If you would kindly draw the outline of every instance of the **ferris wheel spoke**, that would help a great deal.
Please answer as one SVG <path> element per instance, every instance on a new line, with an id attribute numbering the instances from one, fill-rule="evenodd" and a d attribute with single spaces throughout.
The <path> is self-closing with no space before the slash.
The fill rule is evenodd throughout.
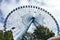
<path id="1" fill-rule="evenodd" d="M 54 18 L 49 12 L 45 11 L 44 9 L 40 8 L 37 7 L 37 6 L 30 6 L 28 5 L 28 6 L 22 6 L 15 9 L 15 11 L 14 10 L 9 13 L 8 16 L 7 16 L 5 21 L 6 21 L 4 25 L 7 25 L 5 26 L 7 28 L 7 30 L 11 30 L 11 27 L 13 32 L 14 40 L 16 39 L 16 40 L 21 39 L 22 36 L 27 32 L 27 30 L 28 30 L 32 23 L 36 26 L 38 26 L 38 25 L 43 25 L 43 26 L 46 26 L 47 28 L 50 28 L 50 30 L 52 30 L 55 33 L 55 36 L 57 34 L 58 30 L 57 30 L 58 28 L 57 27 L 59 27 L 56 21 Z M 36 13 L 34 14 L 34 13 Z M 10 14 L 12 14 L 10 15 Z M 46 23 L 44 24 L 44 23 Z M 54 27 L 52 28 L 52 27 Z M 37 11 L 38 10 L 38 11 Z M 35 11 L 36 11 L 36 12 Z M 57 28 L 57 29 L 56 29 Z M 55 31 L 56 30 L 56 31 Z"/>
<path id="2" fill-rule="evenodd" d="M 30 14 L 31 15 L 28 14 L 24 15 L 22 17 L 22 22 L 25 26 L 27 24 L 31 21 L 32 15 Z"/>

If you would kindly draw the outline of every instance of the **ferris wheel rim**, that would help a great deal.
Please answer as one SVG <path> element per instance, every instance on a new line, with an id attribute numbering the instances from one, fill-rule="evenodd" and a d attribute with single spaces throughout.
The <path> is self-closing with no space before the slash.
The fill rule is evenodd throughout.
<path id="1" fill-rule="evenodd" d="M 59 27 L 58 23 L 52 14 L 51 14 L 46 10 L 42 8 L 36 6 L 30 5 L 22 5 L 24 6 L 20 6 L 14 9 L 9 13 L 8 14 L 5 19 L 3 27 L 4 27 L 4 31 L 6 31 L 6 24 L 9 17 L 12 13 L 19 9 L 26 8 L 35 8 L 41 10 L 45 12 L 52 17 L 52 18 L 55 22 L 57 26 L 57 30 L 59 35 Z"/>

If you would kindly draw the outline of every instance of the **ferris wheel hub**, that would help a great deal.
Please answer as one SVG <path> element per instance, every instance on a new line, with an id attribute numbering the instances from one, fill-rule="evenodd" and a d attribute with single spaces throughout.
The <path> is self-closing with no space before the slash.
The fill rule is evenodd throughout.
<path id="1" fill-rule="evenodd" d="M 36 6 L 29 6 L 29 5 L 28 6 L 21 6 L 11 11 L 7 16 L 4 22 L 4 26 L 3 26 L 5 30 L 9 29 L 10 30 L 11 27 L 13 27 L 12 29 L 15 29 L 13 30 L 13 37 L 14 37 L 14 39 L 18 39 L 18 38 L 22 37 L 23 34 L 27 32 L 32 23 L 34 23 L 35 26 L 42 25 L 46 26 L 48 28 L 51 30 L 55 33 L 55 35 L 57 35 L 57 32 L 59 34 L 59 27 L 57 22 L 54 17 L 50 13 L 45 10 L 39 7 Z M 54 27 L 53 29 L 52 27 Z M 14 27 L 14 26 L 16 26 Z M 17 27 L 15 28 L 15 27 Z M 17 31 L 17 30 L 19 30 Z M 21 31 L 21 30 L 23 30 Z M 55 29 L 55 30 L 54 30 Z M 18 34 L 18 35 L 17 35 Z"/>

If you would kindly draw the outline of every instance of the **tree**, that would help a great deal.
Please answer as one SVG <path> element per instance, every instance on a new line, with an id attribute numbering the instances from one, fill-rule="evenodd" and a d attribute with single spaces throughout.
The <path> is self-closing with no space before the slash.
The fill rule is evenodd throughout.
<path id="1" fill-rule="evenodd" d="M 4 32 L 4 40 L 14 40 L 13 37 L 11 29 L 10 31 L 8 31 Z"/>
<path id="2" fill-rule="evenodd" d="M 3 32 L 4 31 L 0 30 L 0 40 L 3 40 Z"/>
<path id="3" fill-rule="evenodd" d="M 45 27 L 41 25 L 37 26 L 33 33 L 35 38 L 39 40 L 41 39 L 42 40 L 47 40 L 49 38 L 54 36 L 55 34 L 46 27 Z"/>
<path id="4" fill-rule="evenodd" d="M 32 40 L 33 38 L 32 34 L 27 32 L 25 35 L 24 34 L 21 40 Z"/>
<path id="5" fill-rule="evenodd" d="M 54 36 L 55 34 L 46 27 L 45 27 L 41 25 L 37 26 L 36 27 L 36 28 L 33 33 L 27 33 L 21 38 L 24 40 L 47 40 L 49 38 Z"/>
<path id="6" fill-rule="evenodd" d="M 4 33 L 1 29 L 0 31 L 0 40 L 14 40 L 13 37 L 11 29 L 10 31 L 6 31 Z"/>

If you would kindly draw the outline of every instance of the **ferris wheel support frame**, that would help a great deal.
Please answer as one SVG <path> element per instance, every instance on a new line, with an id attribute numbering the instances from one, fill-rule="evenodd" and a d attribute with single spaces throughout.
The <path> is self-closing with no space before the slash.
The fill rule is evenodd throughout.
<path id="1" fill-rule="evenodd" d="M 54 17 L 48 12 L 46 10 L 39 7 L 30 5 L 25 5 L 27 6 L 21 6 L 15 9 L 12 9 L 14 10 L 10 12 L 5 19 L 3 27 L 4 27 L 4 31 L 6 31 L 6 24 L 7 20 L 12 13 L 17 10 L 21 8 L 28 8 L 26 7 L 31 8 L 36 8 L 44 11 L 52 17 L 55 22 L 57 26 L 57 29 L 58 33 L 57 33 L 59 36 L 59 32 L 60 32 L 58 23 Z"/>

